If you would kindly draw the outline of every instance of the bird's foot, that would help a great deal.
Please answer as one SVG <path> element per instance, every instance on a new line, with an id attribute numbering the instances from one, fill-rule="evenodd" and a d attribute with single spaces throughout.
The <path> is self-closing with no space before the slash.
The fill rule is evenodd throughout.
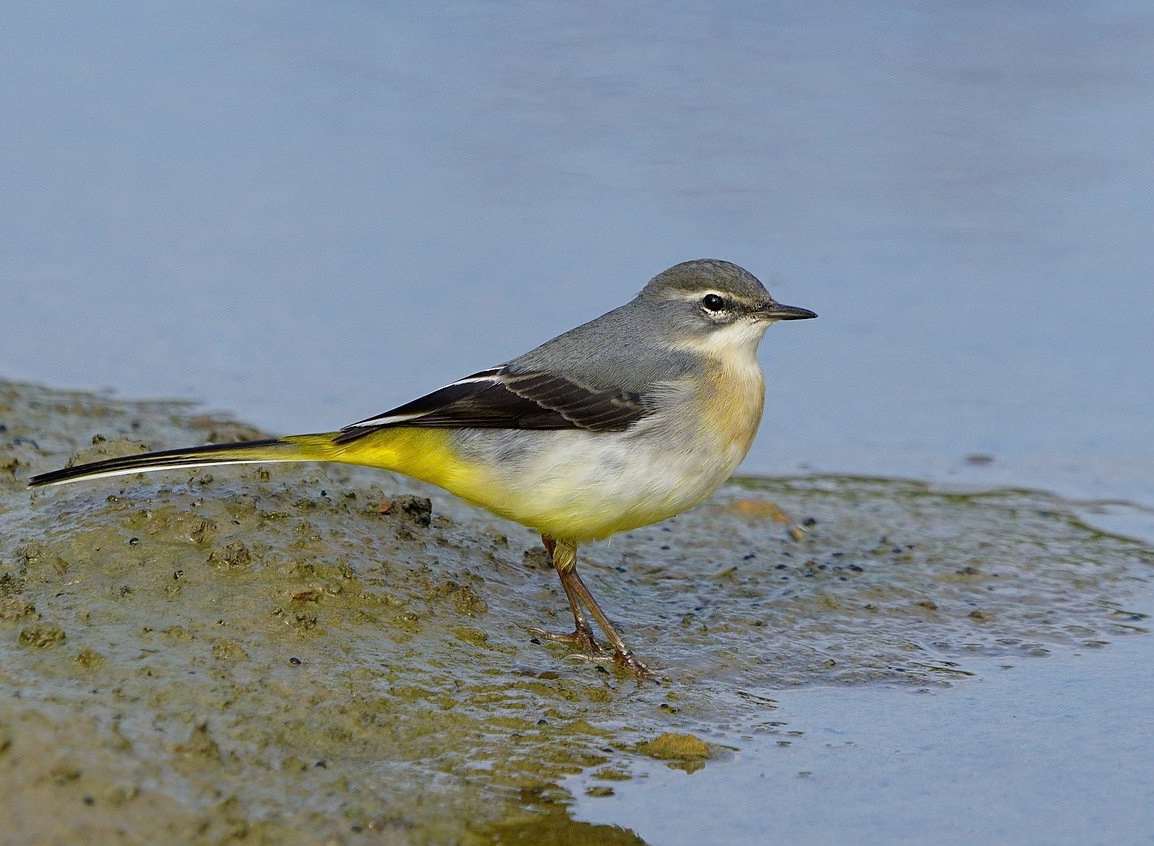
<path id="1" fill-rule="evenodd" d="M 631 673 L 636 676 L 638 680 L 649 679 L 654 677 L 653 672 L 642 662 L 638 659 L 629 650 L 616 650 L 613 655 L 614 663 L 619 667 Z"/>
<path id="2" fill-rule="evenodd" d="M 585 627 L 577 627 L 572 633 L 557 633 L 549 632 L 532 626 L 529 631 L 533 636 L 544 640 L 566 644 L 588 658 L 599 658 L 607 655 L 606 650 L 597 642 L 589 628 Z"/>

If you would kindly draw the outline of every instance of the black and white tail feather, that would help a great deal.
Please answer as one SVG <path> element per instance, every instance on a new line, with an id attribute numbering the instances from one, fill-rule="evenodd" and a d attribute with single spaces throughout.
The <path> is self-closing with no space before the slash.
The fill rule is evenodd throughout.
<path id="1" fill-rule="evenodd" d="M 239 443 L 217 444 L 181 449 L 168 450 L 120 457 L 64 468 L 32 477 L 28 483 L 29 487 L 43 487 L 64 484 L 85 479 L 98 479 L 145 472 L 179 469 L 183 468 L 229 464 L 309 460 L 302 457 L 294 457 L 290 443 L 276 439 Z M 282 452 L 284 457 L 276 457 Z"/>

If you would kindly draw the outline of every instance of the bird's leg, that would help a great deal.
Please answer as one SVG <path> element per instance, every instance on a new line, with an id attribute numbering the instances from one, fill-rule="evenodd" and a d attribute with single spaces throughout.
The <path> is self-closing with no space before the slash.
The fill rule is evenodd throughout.
<path id="1" fill-rule="evenodd" d="M 580 602 L 571 582 L 567 577 L 567 573 L 575 572 L 576 546 L 566 542 L 559 542 L 546 535 L 542 535 L 542 541 L 557 571 L 569 602 L 576 626 L 572 633 L 560 634 L 547 632 L 535 628 L 531 630 L 534 635 L 550 640 L 569 644 L 591 657 L 603 654 L 603 650 L 594 638 L 592 630 L 582 611 Z"/>
<path id="2" fill-rule="evenodd" d="M 561 574 L 563 584 L 567 583 L 566 591 L 571 597 L 575 595 L 588 609 L 614 647 L 614 662 L 628 669 L 642 679 L 651 675 L 648 667 L 634 656 L 581 579 L 576 570 L 574 554 L 574 563 L 568 570 Z"/>

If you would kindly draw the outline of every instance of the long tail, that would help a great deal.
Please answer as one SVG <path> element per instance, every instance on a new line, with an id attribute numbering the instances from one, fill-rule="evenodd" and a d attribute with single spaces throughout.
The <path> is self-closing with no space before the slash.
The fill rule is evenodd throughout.
<path id="1" fill-rule="evenodd" d="M 65 468 L 32 477 L 29 481 L 29 488 L 63 484 L 84 480 L 188 467 L 245 463 L 319 461 L 336 460 L 340 450 L 332 444 L 335 433 L 291 436 L 283 438 L 160 451 L 109 459 Z"/>

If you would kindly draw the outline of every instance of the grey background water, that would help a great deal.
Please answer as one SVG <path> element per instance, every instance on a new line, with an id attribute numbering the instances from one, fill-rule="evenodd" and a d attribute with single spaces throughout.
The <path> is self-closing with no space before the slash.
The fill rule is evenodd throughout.
<path id="1" fill-rule="evenodd" d="M 517 353 L 628 298 L 656 270 L 698 255 L 732 258 L 759 273 L 783 301 L 816 308 L 822 320 L 776 328 L 763 344 L 771 391 L 762 432 L 745 469 L 773 473 L 801 467 L 1039 484 L 1083 495 L 1149 498 L 1154 250 L 1149 249 L 1154 199 L 1154 13 L 1146 2 L 862 4 L 807 2 L 662 4 L 268 2 L 4 4 L 0 145 L 0 371 L 61 386 L 112 386 L 126 395 L 194 396 L 280 431 L 331 429 Z M 995 464 L 968 470 L 962 455 L 991 453 Z"/>
<path id="2" fill-rule="evenodd" d="M 1047 487 L 1076 496 L 1154 501 L 1151 360 L 1154 278 L 1154 8 L 1140 0 L 1068 4 L 775 2 L 722 4 L 253 2 L 4 4 L 0 62 L 0 375 L 76 387 L 112 386 L 125 395 L 192 396 L 281 432 L 329 429 L 511 356 L 630 297 L 651 274 L 681 259 L 716 255 L 748 265 L 786 302 L 815 308 L 821 320 L 774 328 L 762 348 L 770 385 L 765 422 L 745 470 L 774 473 L 808 468 Z M 946 828 L 958 806 L 926 791 L 927 763 L 960 767 L 963 778 L 942 790 L 1020 790 L 1021 803 L 987 803 L 992 838 L 1056 842 L 1069 815 L 1093 815 L 1116 842 L 1149 842 L 1150 810 L 1124 813 L 1151 763 L 1126 752 L 1148 745 L 1149 677 L 1125 672 L 1151 659 L 1147 638 L 1088 670 L 1089 684 L 1062 687 L 1080 668 L 1063 664 L 924 699 L 896 691 L 790 693 L 782 708 L 812 733 L 842 731 L 866 750 L 839 760 L 813 746 L 782 770 L 775 747 L 754 747 L 685 781 L 622 787 L 629 801 L 581 811 L 630 823 L 654 842 L 674 842 L 669 830 L 736 843 L 769 804 L 725 806 L 725 799 L 784 787 L 799 809 L 784 829 L 796 843 L 834 842 L 841 825 L 892 842 L 914 825 Z M 1010 772 L 980 755 L 1014 742 L 1041 750 L 1036 766 Z M 1092 774 L 1064 792 L 1047 791 L 1044 773 L 1074 759 Z M 993 731 L 1012 700 L 1022 703 L 1018 726 Z M 894 769 L 893 747 L 926 766 Z M 958 725 L 968 712 L 985 733 L 970 738 Z M 700 801 L 718 813 L 672 814 Z M 901 740 L 913 728 L 927 735 L 921 747 Z M 973 452 L 994 456 L 993 464 L 966 464 Z M 1098 515 L 1126 526 L 1132 513 Z"/>
<path id="3" fill-rule="evenodd" d="M 782 744 L 764 738 L 758 755 L 739 754 L 728 767 L 707 768 L 691 775 L 660 765 L 653 765 L 642 780 L 616 785 L 613 798 L 581 799 L 577 816 L 632 827 L 652 842 L 669 846 L 771 843 L 936 844 L 1044 844 L 1054 846 L 1154 843 L 1154 784 L 1149 744 L 1137 740 L 1154 732 L 1154 676 L 1146 638 L 1116 643 L 1110 650 L 1065 661 L 1032 662 L 1007 668 L 992 661 L 970 663 L 982 676 L 959 689 L 942 692 L 867 688 L 788 691 L 777 696 L 792 734 Z M 578 797 L 589 780 L 576 778 L 570 782 Z M 686 814 L 688 799 L 708 813 Z"/>

